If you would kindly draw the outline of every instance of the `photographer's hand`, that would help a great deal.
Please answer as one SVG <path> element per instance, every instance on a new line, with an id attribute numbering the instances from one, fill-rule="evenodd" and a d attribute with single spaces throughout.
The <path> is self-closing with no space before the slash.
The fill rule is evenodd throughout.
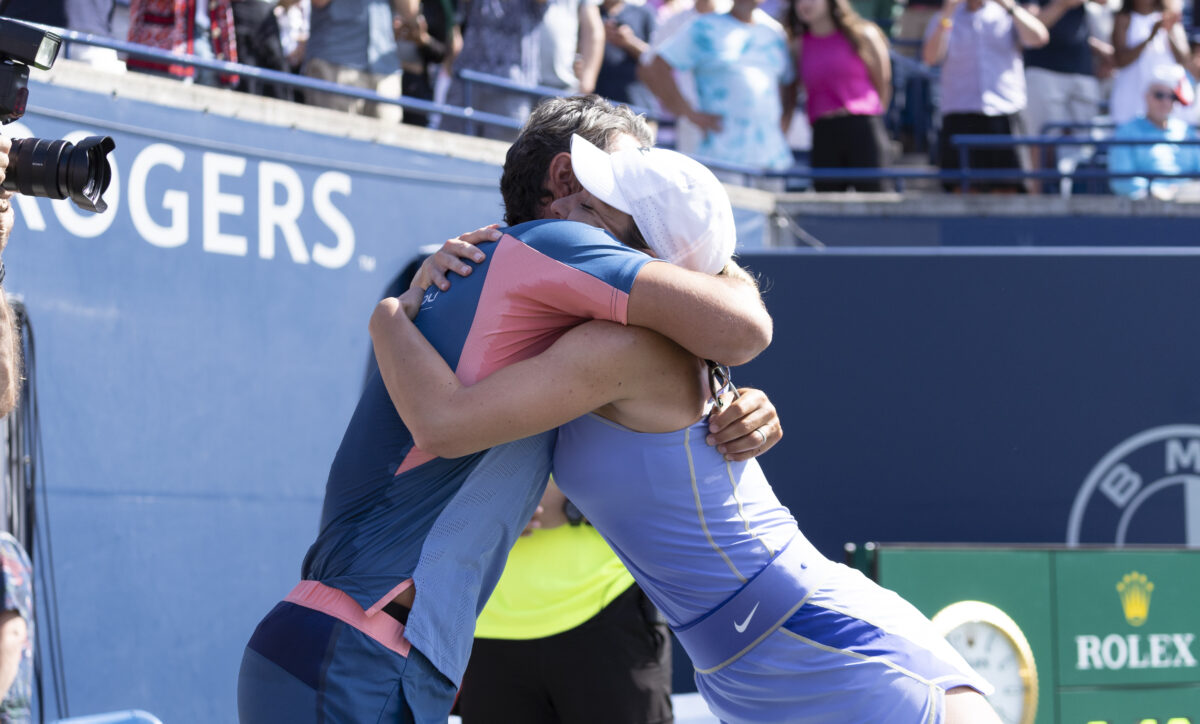
<path id="1" fill-rule="evenodd" d="M 13 193 L 6 190 L 0 190 L 0 253 L 6 248 L 9 237 L 15 221 L 15 214 L 11 202 L 11 198 Z M 3 275 L 0 273 L 0 285 L 3 285 Z"/>
<path id="2" fill-rule="evenodd" d="M 11 202 L 11 198 L 13 193 L 6 190 L 0 190 L 0 253 L 6 248 L 9 237 L 15 221 L 15 214 Z M 0 285 L 3 285 L 3 275 L 0 275 Z"/>
<path id="3" fill-rule="evenodd" d="M 0 189 L 0 253 L 6 246 L 15 218 L 11 203 L 11 198 L 14 194 L 8 190 Z M 0 184 L 5 180 L 9 159 L 9 152 L 11 148 L 11 140 L 6 137 L 0 136 Z M 4 279 L 0 276 L 0 285 Z"/>

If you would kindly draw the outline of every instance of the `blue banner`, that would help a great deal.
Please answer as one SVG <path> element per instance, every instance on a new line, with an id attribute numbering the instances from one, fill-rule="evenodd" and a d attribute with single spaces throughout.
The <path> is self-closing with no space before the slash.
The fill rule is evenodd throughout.
<path id="1" fill-rule="evenodd" d="M 174 722 L 232 721 L 241 650 L 260 617 L 295 584 L 305 550 L 315 536 L 326 473 L 358 395 L 368 353 L 366 323 L 385 286 L 421 246 L 501 219 L 498 166 L 34 83 L 28 116 L 4 130 L 12 136 L 78 139 L 89 134 L 112 135 L 116 142 L 107 213 L 85 214 L 66 201 L 17 196 L 17 224 L 5 254 L 8 291 L 24 298 L 35 333 L 47 497 L 38 527 L 53 549 L 54 575 L 69 711 L 74 715 L 139 707 Z"/>

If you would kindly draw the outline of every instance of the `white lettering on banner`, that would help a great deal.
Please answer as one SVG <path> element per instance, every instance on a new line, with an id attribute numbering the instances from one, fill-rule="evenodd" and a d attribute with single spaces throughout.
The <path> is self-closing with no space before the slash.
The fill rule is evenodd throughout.
<path id="1" fill-rule="evenodd" d="M 345 266 L 353 256 L 356 241 L 353 227 L 348 219 L 333 203 L 331 197 L 334 192 L 348 197 L 351 191 L 351 178 L 343 173 L 330 171 L 322 174 L 313 185 L 313 204 L 318 216 L 334 234 L 337 244 L 333 248 L 317 242 L 314 246 L 312 253 L 313 261 L 322 266 L 333 269 Z"/>
<path id="2" fill-rule="evenodd" d="M 257 162 L 258 257 L 273 260 L 280 237 L 293 264 L 314 263 L 333 270 L 346 266 L 355 254 L 356 232 L 345 212 L 335 203 L 334 196 L 350 197 L 354 180 L 348 174 L 329 170 L 316 177 L 311 190 L 313 208 L 321 224 L 303 228 L 300 221 L 306 207 L 306 187 L 299 173 L 291 166 L 271 161 Z M 190 239 L 193 194 L 186 190 L 195 173 L 194 164 L 189 165 L 187 151 L 168 143 L 151 143 L 135 155 L 129 168 L 128 189 L 129 215 L 136 233 L 148 243 L 159 248 L 182 248 Z M 245 195 L 221 191 L 223 179 L 245 177 L 248 163 L 245 157 L 208 151 L 200 155 L 200 193 L 201 243 L 204 252 L 245 257 L 251 252 L 249 236 L 229 232 L 246 226 L 226 217 L 244 217 L 247 205 Z M 95 238 L 110 230 L 120 210 L 122 182 L 115 153 L 108 156 L 112 177 L 104 197 L 109 211 L 99 215 L 77 209 L 68 199 L 51 201 L 53 213 L 65 231 L 79 238 Z M 17 194 L 12 198 L 22 224 L 32 232 L 49 229 L 40 197 Z M 26 138 L 34 136 L 28 127 L 18 121 L 5 128 L 11 138 Z M 96 132 L 75 131 L 62 138 L 74 143 Z M 309 246 L 305 234 L 321 239 Z"/>
<path id="3" fill-rule="evenodd" d="M 1140 637 L 1136 635 L 1129 635 L 1127 638 L 1129 653 L 1129 668 L 1134 669 L 1139 669 L 1148 668 L 1150 664 L 1150 659 L 1140 651 Z"/>
<path id="4" fill-rule="evenodd" d="M 1095 635 L 1076 635 L 1076 669 L 1081 670 L 1164 668 L 1191 668 L 1197 666 L 1197 661 L 1190 648 L 1195 638 L 1194 633 L 1177 633 L 1173 634 L 1152 634 L 1146 637 L 1147 648 L 1143 647 L 1142 636 L 1134 634 L 1109 634 L 1102 639 Z"/>
<path id="5" fill-rule="evenodd" d="M 1072 547 L 1088 540 L 1099 542 L 1109 539 L 1105 529 L 1112 529 L 1111 541 L 1121 547 L 1134 535 L 1146 542 L 1176 543 L 1200 548 L 1200 425 L 1176 424 L 1147 429 L 1125 440 L 1109 451 L 1091 471 L 1077 492 L 1069 515 L 1066 541 Z M 1135 516 L 1154 498 L 1162 500 L 1164 495 L 1176 496 L 1181 492 L 1181 501 L 1153 509 L 1178 511 L 1180 526 L 1157 523 L 1151 526 L 1135 522 Z"/>
<path id="6" fill-rule="evenodd" d="M 1128 654 L 1125 640 L 1121 636 L 1114 634 L 1110 634 L 1104 638 L 1102 645 L 1102 657 L 1105 668 L 1112 669 L 1124 669 Z"/>
<path id="7" fill-rule="evenodd" d="M 151 169 L 157 166 L 165 166 L 177 172 L 182 172 L 186 157 L 182 150 L 167 144 L 156 143 L 149 146 L 136 156 L 130 170 L 129 187 L 129 210 L 135 229 L 150 244 L 164 248 L 173 248 L 185 244 L 188 239 L 188 194 L 177 189 L 169 189 L 163 193 L 162 206 L 170 212 L 170 226 L 163 226 L 154 221 L 149 212 L 147 204 L 148 179 Z"/>
<path id="8" fill-rule="evenodd" d="M 1116 506 L 1123 507 L 1137 492 L 1141 486 L 1141 477 L 1136 473 L 1125 463 L 1121 463 L 1110 470 L 1108 474 L 1100 481 L 1099 488 Z"/>
<path id="9" fill-rule="evenodd" d="M 1081 670 L 1098 669 L 1104 668 L 1100 656 L 1100 637 L 1093 635 L 1076 635 L 1077 655 L 1077 669 Z"/>
<path id="10" fill-rule="evenodd" d="M 240 195 L 220 193 L 220 180 L 222 176 L 241 177 L 245 173 L 246 159 L 242 157 L 205 152 L 202 161 L 203 227 L 203 249 L 210 252 L 241 256 L 247 255 L 248 242 L 247 237 L 233 234 L 223 234 L 220 230 L 220 219 L 223 214 L 242 216 L 245 206 L 245 199 Z"/>
<path id="11" fill-rule="evenodd" d="M 21 219 L 28 228 L 33 231 L 45 231 L 47 227 L 46 221 L 36 200 L 34 197 L 18 194 L 12 197 L 16 204 Z"/>
<path id="12" fill-rule="evenodd" d="M 1200 440 L 1189 439 L 1185 448 L 1180 439 L 1172 439 L 1167 441 L 1166 450 L 1166 473 L 1175 474 L 1181 467 L 1196 472 L 1200 472 Z"/>
<path id="13" fill-rule="evenodd" d="M 308 264 L 309 256 L 297 221 L 303 209 L 304 197 L 303 185 L 299 176 L 291 167 L 277 163 L 264 161 L 258 164 L 258 188 L 259 202 L 258 217 L 259 257 L 272 260 L 275 256 L 275 228 L 279 229 L 293 261 L 300 264 Z M 275 188 L 282 185 L 285 196 L 282 205 L 275 205 Z"/>
<path id="14" fill-rule="evenodd" d="M 1172 662 L 1172 666 L 1177 667 L 1197 667 L 1197 661 L 1191 652 L 1191 645 L 1195 637 L 1194 633 L 1172 634 L 1172 641 L 1175 647 L 1177 654 L 1176 659 Z"/>
<path id="15" fill-rule="evenodd" d="M 1151 665 L 1155 668 L 1164 668 L 1170 665 L 1167 656 L 1167 647 L 1171 637 L 1166 634 L 1152 634 L 1149 636 L 1151 651 Z"/>
<path id="16" fill-rule="evenodd" d="M 106 232 L 116 219 L 116 214 L 105 213 L 99 214 L 78 209 L 70 199 L 62 199 L 52 201 L 51 206 L 60 224 L 69 232 L 82 238 L 95 238 Z M 104 196 L 105 201 L 114 208 L 120 207 L 120 177 L 118 164 L 115 158 L 110 157 L 109 162 L 111 174 L 109 187 Z M 75 144 L 92 134 L 82 131 L 77 131 L 66 135 L 63 140 Z"/>

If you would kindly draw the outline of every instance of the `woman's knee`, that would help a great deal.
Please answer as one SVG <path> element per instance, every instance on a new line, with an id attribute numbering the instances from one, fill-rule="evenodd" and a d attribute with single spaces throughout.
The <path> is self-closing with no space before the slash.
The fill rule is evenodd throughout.
<path id="1" fill-rule="evenodd" d="M 963 686 L 948 690 L 946 694 L 946 724 L 1002 724 L 1002 720 L 988 702 L 984 696 L 974 689 Z"/>

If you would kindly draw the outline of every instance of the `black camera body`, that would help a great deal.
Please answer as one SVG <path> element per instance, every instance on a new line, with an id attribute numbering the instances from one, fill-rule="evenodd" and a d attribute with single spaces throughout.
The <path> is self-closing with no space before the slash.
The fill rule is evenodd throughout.
<path id="1" fill-rule="evenodd" d="M 27 82 L 28 78 L 28 67 L 5 59 L 0 64 L 0 123 L 9 123 L 20 118 L 24 114 L 28 96 Z"/>
<path id="2" fill-rule="evenodd" d="M 0 187 L 23 194 L 58 199 L 69 198 L 83 210 L 102 213 L 107 207 L 102 197 L 111 180 L 111 170 L 106 156 L 116 147 L 113 138 L 105 136 L 91 136 L 76 144 L 65 141 L 30 138 L 12 140 L 6 177 Z M 57 58 L 62 41 L 58 35 L 18 21 L 0 18 L 0 122 L 8 124 L 22 117 L 27 105 L 29 65 L 48 71 Z"/>

